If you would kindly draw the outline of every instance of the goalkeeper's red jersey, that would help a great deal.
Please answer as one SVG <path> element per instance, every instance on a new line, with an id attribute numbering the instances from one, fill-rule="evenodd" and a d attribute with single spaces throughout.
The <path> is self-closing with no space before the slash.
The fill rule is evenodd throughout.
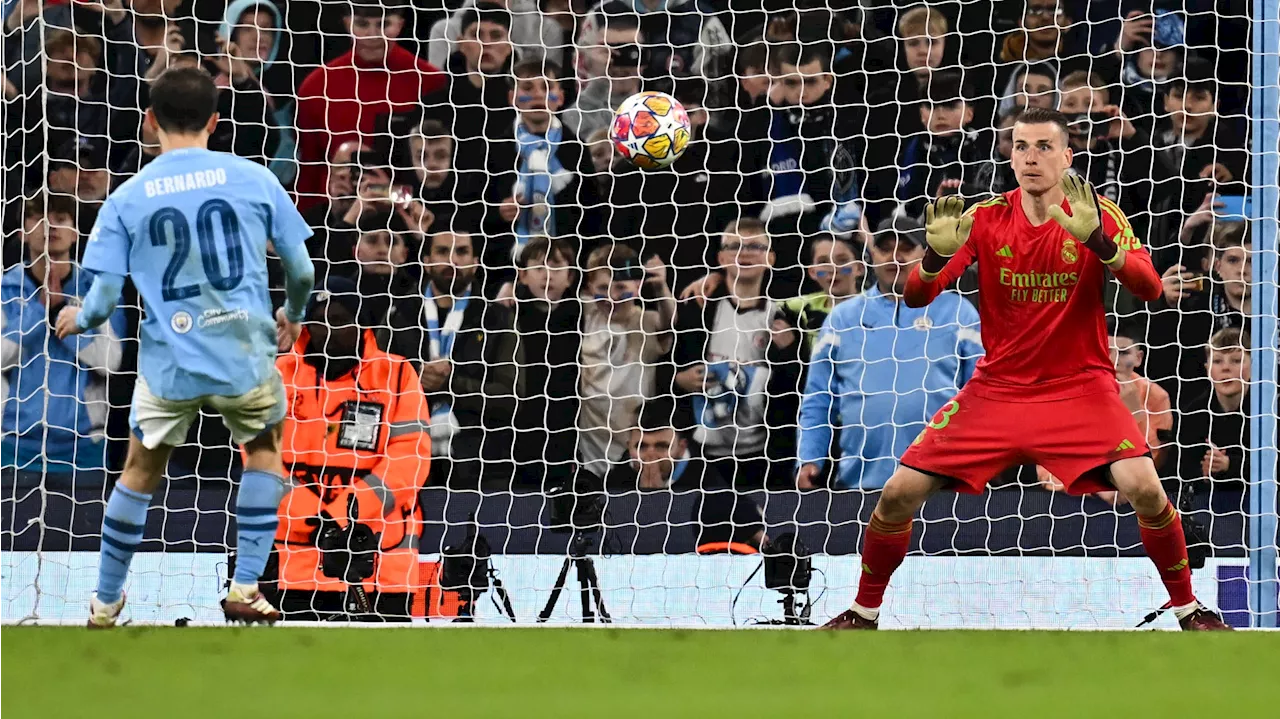
<path id="1" fill-rule="evenodd" d="M 978 262 L 981 337 L 986 352 L 966 389 L 996 399 L 1047 401 L 1118 390 L 1108 350 L 1103 299 L 1104 286 L 1112 277 L 1101 260 L 1053 220 L 1033 227 L 1022 209 L 1020 188 L 972 207 L 966 212 L 975 218 L 970 237 L 932 283 L 921 280 L 918 265 L 909 276 L 904 298 L 911 307 L 927 304 L 964 272 L 971 263 Z M 1123 212 L 1111 201 L 1101 198 L 1103 231 L 1128 253 L 1118 279 L 1141 299 L 1150 300 L 1159 295 L 1162 286 L 1148 253 L 1136 236 Z"/>

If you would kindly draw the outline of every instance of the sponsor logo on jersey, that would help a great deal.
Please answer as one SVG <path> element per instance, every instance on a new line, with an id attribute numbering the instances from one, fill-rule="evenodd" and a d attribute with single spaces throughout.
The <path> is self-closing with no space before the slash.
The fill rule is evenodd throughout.
<path id="1" fill-rule="evenodd" d="M 210 308 L 201 313 L 196 322 L 197 326 L 202 329 L 209 327 L 220 325 L 230 322 L 241 321 L 246 321 L 250 318 L 248 311 L 242 308 L 227 309 L 219 308 Z"/>
<path id="2" fill-rule="evenodd" d="M 1010 246 L 1009 245 L 1005 245 L 996 252 L 997 256 L 1004 258 L 1013 258 L 1014 254 Z"/>
<path id="3" fill-rule="evenodd" d="M 178 334 L 186 334 L 191 330 L 193 325 L 192 316 L 185 311 L 177 311 L 171 318 L 171 329 Z"/>
<path id="4" fill-rule="evenodd" d="M 933 327 L 932 321 L 926 316 L 917 317 L 913 322 L 913 327 L 918 330 L 927 331 Z"/>
<path id="5" fill-rule="evenodd" d="M 1079 277 L 1078 272 L 1015 272 L 1008 268 L 1001 268 L 999 272 L 999 280 L 1001 285 L 1019 288 L 1039 288 L 1050 289 L 1070 287 L 1078 283 Z"/>
<path id="6" fill-rule="evenodd" d="M 1069 238 L 1064 241 L 1061 251 L 1061 257 L 1063 261 L 1068 264 L 1073 264 L 1079 261 L 1079 252 L 1077 242 L 1073 239 Z"/>
<path id="7" fill-rule="evenodd" d="M 1134 449 L 1135 445 L 1127 438 L 1122 440 L 1113 451 L 1113 452 L 1117 453 L 1128 450 Z"/>

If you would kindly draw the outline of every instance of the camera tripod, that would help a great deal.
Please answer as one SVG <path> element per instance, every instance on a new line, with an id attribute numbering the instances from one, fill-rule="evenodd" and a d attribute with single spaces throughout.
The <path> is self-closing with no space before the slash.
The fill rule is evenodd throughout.
<path id="1" fill-rule="evenodd" d="M 595 623 L 597 613 L 600 623 L 611 623 L 611 618 L 604 604 L 595 567 L 593 561 L 587 554 L 588 536 L 579 530 L 574 530 L 570 543 L 570 553 L 563 563 L 553 590 L 537 621 L 542 624 L 550 618 L 565 586 L 571 565 L 576 568 L 581 602 L 583 623 Z"/>
<path id="2" fill-rule="evenodd" d="M 810 619 L 812 605 L 807 589 L 798 592 L 790 591 L 782 591 L 783 597 L 778 603 L 783 606 L 783 619 L 763 619 L 753 622 L 754 625 L 781 626 L 816 626 Z M 800 605 L 801 609 L 797 612 L 797 595 L 803 595 L 803 601 Z"/>
<path id="3" fill-rule="evenodd" d="M 494 594 L 491 598 L 496 609 L 503 613 L 515 624 L 516 618 L 510 596 L 491 565 L 487 570 L 488 575 Z M 478 595 L 483 593 L 470 588 L 460 591 L 460 605 L 455 623 L 467 623 L 474 622 L 473 607 Z"/>

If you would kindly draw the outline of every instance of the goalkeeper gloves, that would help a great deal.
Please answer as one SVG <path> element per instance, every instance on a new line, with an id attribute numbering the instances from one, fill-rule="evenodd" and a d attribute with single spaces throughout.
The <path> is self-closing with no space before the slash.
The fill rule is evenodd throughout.
<path id="1" fill-rule="evenodd" d="M 950 258 L 961 248 L 968 239 L 974 222 L 973 215 L 964 215 L 964 200 L 956 196 L 948 196 L 926 205 L 925 212 L 926 241 L 930 248 L 943 258 Z"/>
<path id="2" fill-rule="evenodd" d="M 1068 173 L 1061 179 L 1061 185 L 1072 213 L 1068 215 L 1061 207 L 1054 205 L 1047 208 L 1048 215 L 1076 239 L 1082 243 L 1087 243 L 1093 234 L 1100 226 L 1101 214 L 1095 192 L 1088 182 L 1076 175 Z"/>
<path id="3" fill-rule="evenodd" d="M 1047 208 L 1048 215 L 1071 235 L 1097 255 L 1106 264 L 1111 266 L 1119 261 L 1120 253 L 1119 248 L 1112 239 L 1108 238 L 1102 227 L 1102 212 L 1096 191 L 1087 181 L 1075 174 L 1067 174 L 1062 178 L 1061 185 L 1071 211 L 1070 217 L 1060 206 L 1053 205 Z"/>

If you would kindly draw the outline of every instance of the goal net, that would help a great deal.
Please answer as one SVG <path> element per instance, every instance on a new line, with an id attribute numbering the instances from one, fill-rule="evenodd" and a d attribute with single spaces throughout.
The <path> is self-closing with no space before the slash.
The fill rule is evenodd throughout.
<path id="1" fill-rule="evenodd" d="M 60 308 L 78 304 L 93 280 L 77 263 L 105 197 L 160 154 L 159 136 L 145 117 L 151 82 L 168 66 L 202 66 L 216 78 L 219 116 L 208 145 L 261 162 L 277 176 L 315 232 L 307 244 L 329 307 L 281 357 L 289 397 L 284 448 L 289 489 L 264 587 L 293 620 L 474 621 L 572 624 L 586 619 L 627 625 L 717 627 L 826 621 L 853 600 L 870 512 L 897 459 L 970 376 L 983 352 L 976 309 L 980 288 L 972 272 L 927 311 L 898 301 L 909 267 L 922 256 L 925 203 L 955 195 L 970 207 L 1014 189 L 1012 122 L 1023 107 L 1057 109 L 1069 118 L 1073 169 L 1096 187 L 1106 212 L 1148 250 L 1163 278 L 1162 297 L 1145 303 L 1110 281 L 1105 299 L 1119 390 L 1148 442 L 1166 490 L 1182 512 L 1197 596 L 1237 627 L 1277 626 L 1276 329 L 1280 21 L 1275 1 L 1144 0 L 967 2 L 648 0 L 319 0 L 4 0 L 3 453 L 0 457 L 0 621 L 81 623 L 96 581 L 105 502 L 123 467 L 138 369 L 138 329 L 149 313 L 130 286 L 109 322 L 78 339 L 59 340 L 51 328 Z M 939 491 L 917 517 L 909 557 L 890 585 L 881 624 L 890 628 L 1130 628 L 1167 600 L 1123 495 L 1068 496 L 1047 468 L 1013 465 L 979 495 Z M 207 407 L 172 456 L 126 588 L 132 622 L 218 621 L 234 554 L 235 500 L 243 460 L 218 416 Z M 691 140 L 671 168 L 643 171 L 621 158 L 610 139 L 616 106 L 640 90 L 669 93 L 689 114 Z M 173 281 L 210 282 L 201 268 L 233 260 L 214 246 L 172 262 Z M 1052 277 L 1011 278 L 1031 302 L 1064 302 L 1071 289 Z M 268 253 L 271 307 L 284 304 L 282 263 Z M 200 315 L 174 331 L 203 331 L 235 317 Z"/>

